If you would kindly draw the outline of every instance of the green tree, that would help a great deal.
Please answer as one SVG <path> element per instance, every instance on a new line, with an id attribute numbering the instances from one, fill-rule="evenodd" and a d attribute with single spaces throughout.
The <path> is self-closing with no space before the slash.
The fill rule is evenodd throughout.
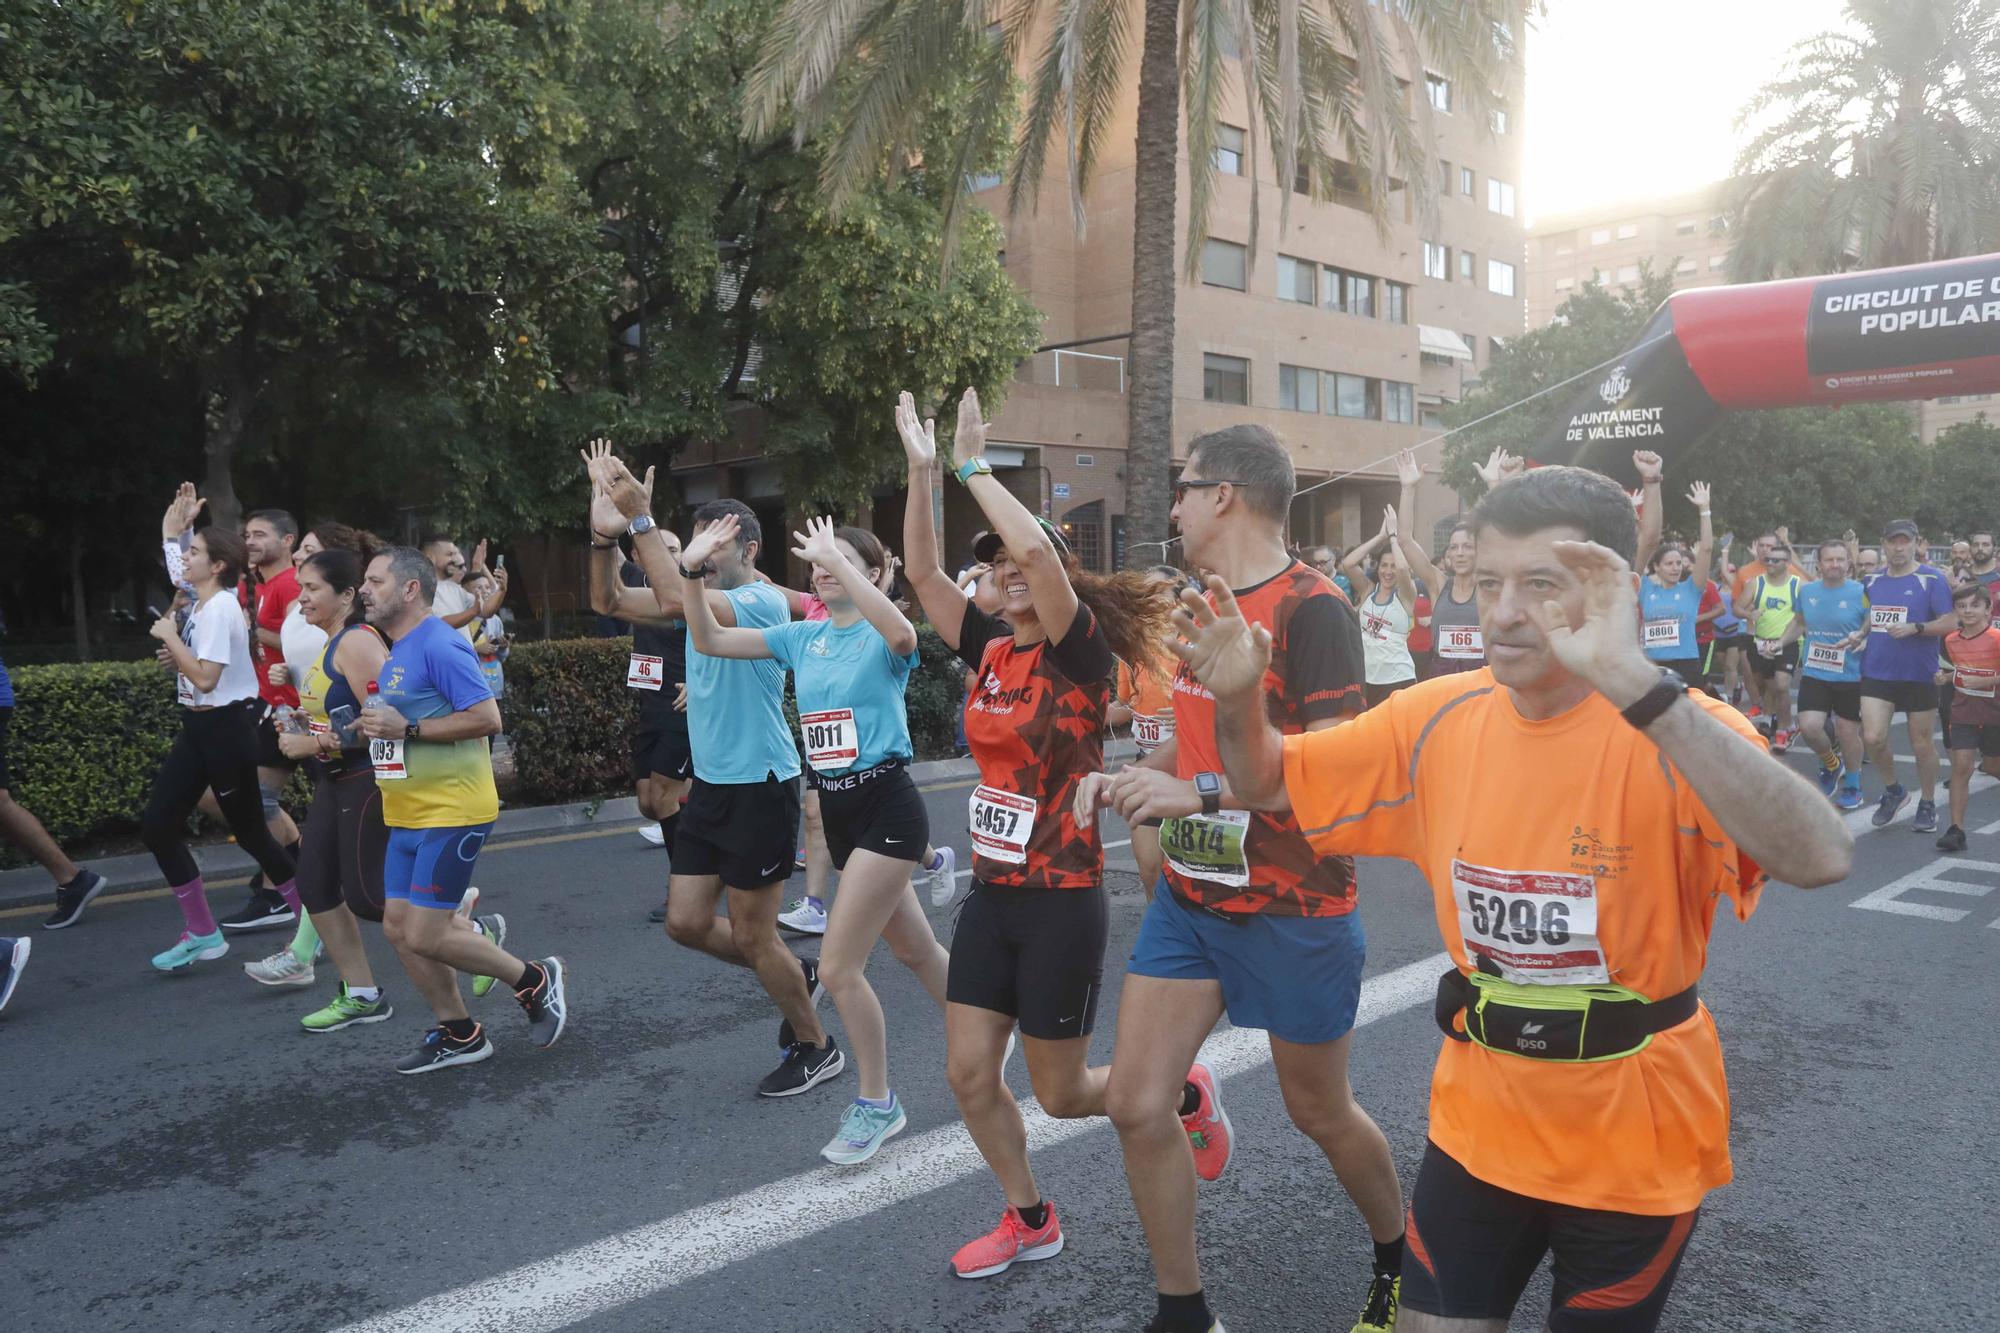
<path id="1" fill-rule="evenodd" d="M 2000 424 L 1982 414 L 1971 421 L 1962 422 L 1939 433 L 1930 447 L 1930 470 L 1921 502 L 1911 507 L 1924 534 L 1935 540 L 1948 531 L 1962 536 L 1977 531 L 1991 531 L 2000 518 L 1994 499 L 2000 476 Z M 1908 509 L 1901 516 L 1912 516 Z"/>
<path id="2" fill-rule="evenodd" d="M 1184 250 L 1189 281 L 1198 275 L 1213 180 L 1219 109 L 1237 80 L 1271 146 L 1281 184 L 1305 175 L 1318 195 L 1357 188 L 1384 227 L 1395 191 L 1408 189 L 1427 218 L 1435 205 L 1428 101 L 1421 86 L 1412 98 L 1398 70 L 1402 63 L 1448 76 L 1459 108 L 1483 122 L 1512 78 L 1514 36 L 1525 22 L 1525 0 L 1333 0 L 1324 7 L 1265 0 L 1230 6 L 1203 0 L 1114 0 L 1050 6 L 1033 0 L 1004 8 L 989 38 L 987 8 L 923 0 L 787 0 L 754 75 L 748 122 L 753 138 L 791 121 L 802 135 L 826 131 L 831 141 L 821 176 L 836 207 L 912 144 L 914 128 L 942 81 L 970 79 L 974 104 L 998 104 L 1013 97 L 1015 70 L 1028 66 L 1028 107 L 1010 160 L 1010 208 L 1034 205 L 1052 142 L 1061 144 L 1078 224 L 1105 138 L 1136 81 L 1133 286 L 1128 397 L 1127 519 L 1134 543 L 1166 538 L 1171 456 L 1178 152 L 1184 110 L 1190 191 Z M 947 163 L 955 187 L 986 148 L 970 134 L 934 159 Z"/>
<path id="3" fill-rule="evenodd" d="M 1734 232 L 1728 267 L 1733 282 L 1905 264 L 1978 254 L 2000 248 L 2000 11 L 1988 0 L 1849 0 L 1849 31 L 1821 33 L 1796 45 L 1783 76 L 1760 91 L 1743 110 L 1739 125 L 1762 125 L 1739 154 L 1731 209 Z"/>

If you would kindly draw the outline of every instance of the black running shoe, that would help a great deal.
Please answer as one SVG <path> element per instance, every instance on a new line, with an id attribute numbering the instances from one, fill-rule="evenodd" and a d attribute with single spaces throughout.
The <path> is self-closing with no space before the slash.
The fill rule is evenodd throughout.
<path id="1" fill-rule="evenodd" d="M 396 1071 L 403 1074 L 420 1074 L 456 1065 L 480 1062 L 494 1055 L 494 1048 L 486 1036 L 482 1026 L 476 1026 L 472 1036 L 464 1041 L 454 1039 L 440 1027 L 428 1030 L 419 1049 L 395 1064 Z"/>
<path id="2" fill-rule="evenodd" d="M 1953 824 L 1936 841 L 1935 845 L 1940 850 L 1948 852 L 1960 852 L 1967 849 L 1967 836 L 1960 826 Z"/>
<path id="3" fill-rule="evenodd" d="M 562 1034 L 566 1021 L 565 965 L 559 956 L 535 960 L 542 974 L 542 981 L 531 991 L 515 991 L 515 997 L 522 1006 L 530 1023 L 532 1043 L 538 1048 L 545 1049 L 552 1046 Z"/>
<path id="4" fill-rule="evenodd" d="M 93 871 L 83 870 L 71 886 L 58 886 L 55 910 L 43 923 L 43 928 L 51 930 L 64 928 L 75 923 L 86 906 L 108 886 L 108 880 Z"/>
<path id="5" fill-rule="evenodd" d="M 761 1081 L 757 1091 L 759 1096 L 769 1098 L 786 1097 L 799 1094 L 841 1073 L 845 1066 L 844 1057 L 829 1034 L 826 1046 L 816 1048 L 801 1042 L 794 1042 L 787 1048 L 780 1065 Z"/>
<path id="6" fill-rule="evenodd" d="M 281 894 L 267 889 L 259 889 L 253 893 L 245 905 L 236 912 L 220 920 L 218 924 L 225 931 L 242 933 L 293 926 L 296 921 L 296 913 Z"/>
<path id="7" fill-rule="evenodd" d="M 799 958 L 799 961 L 804 971 L 810 1004 L 816 1009 L 825 991 L 818 977 L 817 959 Z M 778 1046 L 782 1050 L 794 1045 L 797 1039 L 794 1026 L 789 1019 L 782 1019 L 778 1037 Z"/>

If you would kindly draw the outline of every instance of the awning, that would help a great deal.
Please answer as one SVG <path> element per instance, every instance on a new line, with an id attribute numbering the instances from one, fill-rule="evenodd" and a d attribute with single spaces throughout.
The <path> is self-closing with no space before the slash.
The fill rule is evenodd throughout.
<path id="1" fill-rule="evenodd" d="M 1420 350 L 1422 354 L 1457 360 L 1473 360 L 1472 350 L 1457 332 L 1419 324 Z"/>

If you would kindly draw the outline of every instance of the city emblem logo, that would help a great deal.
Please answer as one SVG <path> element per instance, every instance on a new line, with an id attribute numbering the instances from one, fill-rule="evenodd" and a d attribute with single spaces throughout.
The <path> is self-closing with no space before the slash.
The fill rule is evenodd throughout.
<path id="1" fill-rule="evenodd" d="M 1599 388 L 1599 394 L 1607 405 L 1615 405 L 1632 387 L 1624 365 L 1620 364 L 1610 374 Z"/>

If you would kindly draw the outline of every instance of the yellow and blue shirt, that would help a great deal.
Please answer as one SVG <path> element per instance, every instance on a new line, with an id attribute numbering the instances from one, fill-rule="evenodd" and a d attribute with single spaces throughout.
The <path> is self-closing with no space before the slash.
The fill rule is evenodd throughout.
<path id="1" fill-rule="evenodd" d="M 406 741 L 402 749 L 407 778 L 381 783 L 384 824 L 392 828 L 441 828 L 475 826 L 497 820 L 498 802 L 487 740 L 483 737 L 456 741 Z M 412 723 L 470 709 L 493 697 L 471 643 L 437 617 L 431 615 L 393 645 L 378 682 L 382 700 Z"/>

